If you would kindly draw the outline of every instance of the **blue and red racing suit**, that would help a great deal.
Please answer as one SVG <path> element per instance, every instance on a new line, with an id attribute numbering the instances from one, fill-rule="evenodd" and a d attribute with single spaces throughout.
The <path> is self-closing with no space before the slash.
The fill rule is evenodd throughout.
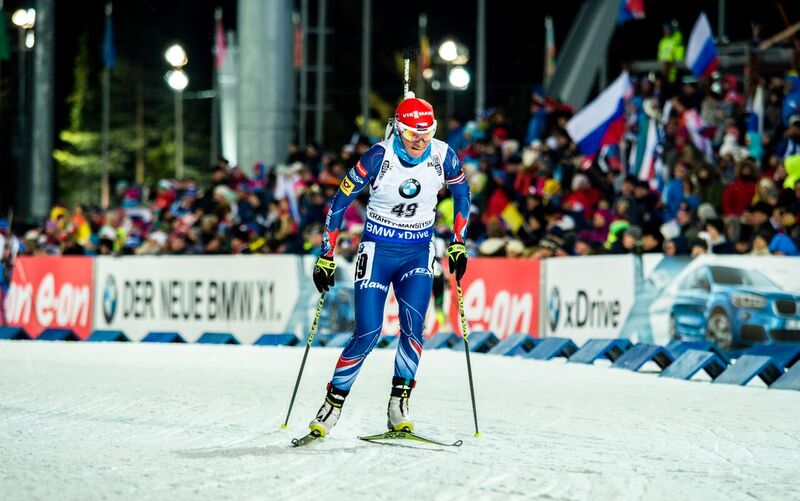
<path id="1" fill-rule="evenodd" d="M 338 360 L 331 383 L 338 390 L 350 390 L 366 357 L 374 347 L 381 333 L 385 301 L 391 284 L 399 303 L 400 340 L 395 360 L 394 376 L 413 381 L 421 357 L 425 316 L 431 297 L 433 278 L 433 263 L 436 258 L 432 237 L 439 189 L 446 185 L 454 198 L 454 242 L 464 243 L 470 205 L 469 187 L 456 154 L 446 143 L 433 139 L 422 156 L 414 160 L 405 154 L 400 139 L 392 137 L 373 146 L 347 174 L 332 200 L 323 237 L 322 255 L 332 259 L 344 211 L 366 186 L 371 188 L 364 230 L 355 263 L 355 331 Z"/>

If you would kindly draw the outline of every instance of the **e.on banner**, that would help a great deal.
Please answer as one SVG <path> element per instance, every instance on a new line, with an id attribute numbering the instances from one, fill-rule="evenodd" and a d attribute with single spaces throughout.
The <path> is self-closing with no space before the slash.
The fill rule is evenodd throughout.
<path id="1" fill-rule="evenodd" d="M 492 331 L 500 340 L 513 333 L 526 333 L 538 338 L 539 308 L 540 261 L 536 260 L 503 258 L 474 258 L 469 260 L 468 269 L 461 281 L 463 295 L 465 315 L 470 332 L 483 331 Z M 450 321 L 455 331 L 461 333 L 455 278 L 451 278 L 451 298 L 449 312 Z"/>
<path id="2" fill-rule="evenodd" d="M 31 336 L 36 337 L 46 328 L 70 328 L 82 339 L 88 338 L 92 328 L 92 298 L 93 258 L 80 256 L 58 257 L 22 257 L 15 259 L 12 281 L 5 303 L 5 312 L 9 325 L 23 327 Z"/>

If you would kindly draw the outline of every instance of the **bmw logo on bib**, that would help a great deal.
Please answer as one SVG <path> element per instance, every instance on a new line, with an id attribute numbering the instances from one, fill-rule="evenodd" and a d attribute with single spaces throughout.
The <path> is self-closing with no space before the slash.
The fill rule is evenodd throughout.
<path id="1" fill-rule="evenodd" d="M 410 199 L 415 197 L 419 194 L 420 190 L 420 183 L 415 179 L 408 179 L 400 185 L 399 192 L 400 196 L 406 199 Z"/>

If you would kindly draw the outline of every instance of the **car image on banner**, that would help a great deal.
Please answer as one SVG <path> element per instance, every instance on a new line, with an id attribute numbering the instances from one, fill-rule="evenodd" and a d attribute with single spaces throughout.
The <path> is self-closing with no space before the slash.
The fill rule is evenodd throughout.
<path id="1" fill-rule="evenodd" d="M 654 256 L 646 262 L 643 258 L 637 289 L 637 301 L 626 321 L 621 336 L 639 342 L 666 344 L 672 339 L 695 340 L 704 339 L 718 342 L 722 348 L 777 342 L 800 342 L 800 319 L 798 301 L 800 297 L 800 258 L 784 256 L 767 256 L 707 255 L 694 258 Z"/>
<path id="2" fill-rule="evenodd" d="M 685 339 L 709 339 L 723 349 L 763 342 L 800 341 L 800 320 L 798 316 L 799 295 L 787 293 L 758 271 L 740 267 L 706 264 L 696 268 L 679 283 L 671 308 L 669 321 L 671 337 Z"/>

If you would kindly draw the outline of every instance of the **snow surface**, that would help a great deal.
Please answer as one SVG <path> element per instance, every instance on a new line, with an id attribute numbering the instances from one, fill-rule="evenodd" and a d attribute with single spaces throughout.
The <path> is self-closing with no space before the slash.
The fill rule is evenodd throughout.
<path id="1" fill-rule="evenodd" d="M 482 438 L 474 438 L 464 353 L 438 350 L 424 353 L 412 405 L 418 432 L 443 439 L 465 439 L 462 448 L 427 450 L 405 446 L 382 446 L 359 441 L 356 435 L 383 432 L 394 351 L 377 350 L 370 356 L 344 408 L 343 416 L 331 436 L 304 449 L 291 448 L 290 439 L 301 435 L 319 406 L 339 350 L 314 348 L 311 352 L 288 430 L 281 430 L 303 349 L 236 346 L 21 342 L 0 342 L 0 498 L 7 499 L 471 499 L 541 498 L 552 499 L 800 499 L 797 466 L 800 461 L 800 392 L 677 381 L 603 367 L 477 355 L 472 358 Z"/>

